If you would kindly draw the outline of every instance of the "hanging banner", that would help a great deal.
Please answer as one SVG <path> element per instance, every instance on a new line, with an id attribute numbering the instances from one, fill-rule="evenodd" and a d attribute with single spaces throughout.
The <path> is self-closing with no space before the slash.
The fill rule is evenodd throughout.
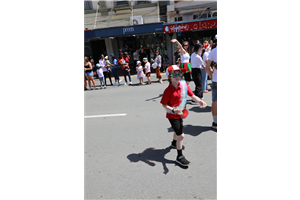
<path id="1" fill-rule="evenodd" d="M 186 31 L 190 31 L 208 29 L 217 28 L 217 19 L 213 19 L 213 20 L 200 21 L 194 22 L 185 23 L 181 23 L 166 25 L 162 26 L 164 27 L 164 33 L 182 32 Z"/>

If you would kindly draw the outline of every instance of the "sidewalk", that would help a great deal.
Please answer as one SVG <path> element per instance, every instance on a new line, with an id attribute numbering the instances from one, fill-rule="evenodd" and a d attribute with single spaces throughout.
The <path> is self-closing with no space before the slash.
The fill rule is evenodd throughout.
<path id="1" fill-rule="evenodd" d="M 119 80 L 124 80 L 124 76 L 122 75 L 120 76 L 119 74 Z M 152 73 L 151 72 L 150 77 L 155 76 L 156 79 L 156 73 Z M 138 76 L 136 74 L 135 75 L 131 75 L 130 74 L 131 78 Z M 111 78 L 114 82 L 115 80 L 114 76 L 111 76 Z M 161 71 L 161 75 L 167 77 L 165 76 L 166 74 L 167 73 L 162 73 Z M 99 79 L 98 78 L 94 78 L 95 82 L 96 80 L 99 81 Z M 147 80 L 147 77 L 146 76 L 143 78 Z M 107 80 L 108 81 L 109 81 L 108 77 Z M 163 77 L 162 77 L 163 79 L 165 78 Z"/>

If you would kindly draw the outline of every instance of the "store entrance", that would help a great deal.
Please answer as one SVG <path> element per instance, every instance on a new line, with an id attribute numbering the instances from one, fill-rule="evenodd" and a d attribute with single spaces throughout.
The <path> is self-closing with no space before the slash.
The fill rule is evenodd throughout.
<path id="1" fill-rule="evenodd" d="M 95 64 L 99 62 L 100 56 L 102 54 L 107 55 L 106 50 L 105 41 L 103 40 L 93 40 L 95 41 L 90 41 L 91 47 L 93 53 L 92 57 L 93 56 L 95 63 Z"/>
<path id="2" fill-rule="evenodd" d="M 128 54 L 131 58 L 130 62 L 130 66 L 134 69 L 133 71 L 135 71 L 135 67 L 136 64 L 133 59 L 133 54 L 136 50 L 137 49 L 143 48 L 150 62 L 150 58 L 156 59 L 155 58 L 155 50 L 159 50 L 160 54 L 162 57 L 162 63 L 163 63 L 167 54 L 167 51 L 165 34 L 161 33 L 152 33 L 148 34 L 140 34 L 133 36 L 131 36 L 117 37 L 117 44 L 120 52 L 127 52 Z M 163 71 L 163 68 L 161 68 L 161 71 Z"/>

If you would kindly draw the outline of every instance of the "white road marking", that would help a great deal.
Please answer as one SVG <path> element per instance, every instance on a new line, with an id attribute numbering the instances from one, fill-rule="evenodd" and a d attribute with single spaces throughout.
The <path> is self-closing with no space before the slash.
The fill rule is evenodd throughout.
<path id="1" fill-rule="evenodd" d="M 88 116 L 84 116 L 84 118 L 91 118 L 106 117 L 110 117 L 121 116 L 125 116 L 128 114 L 110 114 L 108 115 L 96 115 Z"/>

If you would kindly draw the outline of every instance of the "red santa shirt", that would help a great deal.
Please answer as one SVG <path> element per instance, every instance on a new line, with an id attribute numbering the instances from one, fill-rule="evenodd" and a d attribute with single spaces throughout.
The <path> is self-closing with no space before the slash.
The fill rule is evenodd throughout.
<path id="1" fill-rule="evenodd" d="M 165 90 L 163 94 L 162 98 L 160 102 L 163 105 L 167 105 L 171 107 L 176 107 L 180 105 L 181 101 L 181 91 L 182 87 L 179 82 L 179 84 L 177 88 L 176 88 L 170 83 L 168 87 Z M 181 118 L 181 116 L 176 114 L 170 113 L 166 113 L 166 118 L 171 119 L 177 119 Z M 194 95 L 194 94 L 188 85 L 186 85 L 187 87 L 187 93 L 190 97 Z M 187 108 L 183 109 L 186 110 L 186 109 Z"/>

